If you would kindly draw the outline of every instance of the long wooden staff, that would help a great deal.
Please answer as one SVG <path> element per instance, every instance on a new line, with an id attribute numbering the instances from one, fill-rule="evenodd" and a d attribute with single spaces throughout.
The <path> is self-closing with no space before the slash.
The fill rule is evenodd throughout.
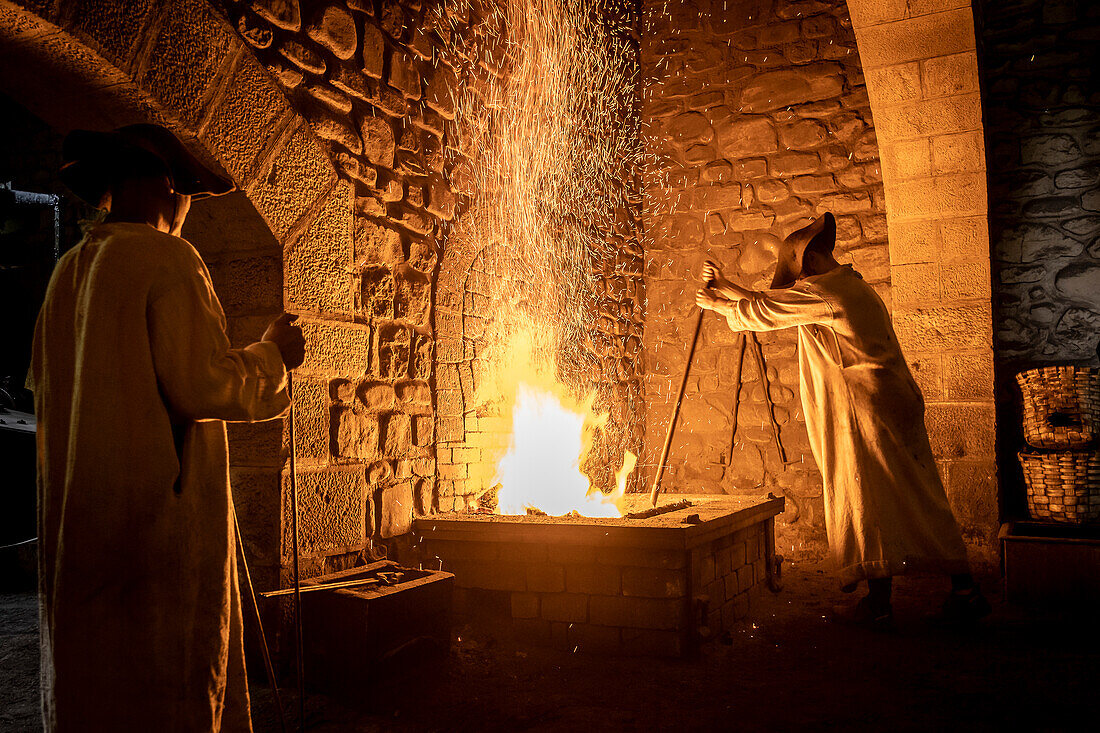
<path id="1" fill-rule="evenodd" d="M 675 429 L 693 358 L 700 332 L 705 310 L 700 309 L 696 319 L 692 338 L 673 411 L 651 490 L 650 497 L 652 506 L 656 506 L 660 485 Z M 708 289 L 714 285 L 713 280 L 708 280 L 703 286 Z"/>
<path id="2" fill-rule="evenodd" d="M 301 610 L 301 589 L 299 567 L 299 532 L 295 454 L 294 418 L 295 414 L 292 390 L 292 372 L 287 373 L 287 395 L 290 402 L 288 417 L 289 422 L 291 503 L 292 525 L 292 553 L 293 571 L 296 665 L 298 693 L 299 732 L 305 730 L 305 720 L 304 711 L 305 695 L 303 645 L 303 626 Z"/>

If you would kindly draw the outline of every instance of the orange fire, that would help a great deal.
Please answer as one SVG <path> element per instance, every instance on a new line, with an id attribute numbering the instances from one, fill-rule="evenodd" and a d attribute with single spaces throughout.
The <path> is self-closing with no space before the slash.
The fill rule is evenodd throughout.
<path id="1" fill-rule="evenodd" d="M 530 366 L 530 358 L 517 358 L 506 371 L 505 401 L 510 399 L 512 430 L 507 451 L 497 464 L 496 480 L 502 486 L 497 494 L 498 512 L 502 514 L 523 514 L 535 509 L 555 517 L 574 513 L 590 517 L 622 517 L 627 478 L 636 464 L 636 455 L 625 451 L 622 468 L 616 474 L 616 488 L 608 494 L 593 486 L 580 467 L 592 446 L 597 433 L 604 428 L 609 415 L 593 411 L 594 394 L 578 401 L 565 386 Z"/>

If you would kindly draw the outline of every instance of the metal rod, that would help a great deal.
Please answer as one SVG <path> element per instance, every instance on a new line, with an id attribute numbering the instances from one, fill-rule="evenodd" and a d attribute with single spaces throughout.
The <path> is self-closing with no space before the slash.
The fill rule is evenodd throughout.
<path id="1" fill-rule="evenodd" d="M 380 584 L 382 581 L 376 578 L 361 578 L 356 580 L 336 581 L 307 585 L 300 588 L 299 593 L 305 593 L 325 590 L 354 587 L 365 585 L 373 585 Z M 292 588 L 263 592 L 258 594 L 265 599 L 290 595 L 296 591 Z"/>
<path id="2" fill-rule="evenodd" d="M 288 414 L 290 450 L 289 454 L 290 466 L 293 580 L 297 685 L 298 693 L 299 732 L 305 730 L 304 706 L 305 696 L 303 645 L 303 625 L 301 611 L 301 589 L 299 567 L 299 535 L 296 475 L 294 422 L 295 414 L 292 390 L 292 373 L 288 371 L 287 378 L 287 395 L 290 403 Z"/>
<path id="3" fill-rule="evenodd" d="M 742 383 L 743 366 L 746 344 L 746 338 L 744 332 L 739 332 L 737 336 L 737 347 L 736 376 L 733 382 L 734 386 L 734 393 L 731 411 L 731 421 L 732 425 L 730 445 L 727 466 L 732 465 L 734 448 L 736 444 L 736 437 L 738 425 L 739 406 Z"/>
<path id="4" fill-rule="evenodd" d="M 770 392 L 770 385 L 766 369 L 766 364 L 761 344 L 755 332 L 749 332 L 752 343 L 752 351 L 761 382 L 772 428 L 773 437 L 781 462 L 785 468 L 788 463 L 787 455 L 781 441 L 779 425 L 775 416 L 775 407 Z"/>
<path id="5" fill-rule="evenodd" d="M 695 322 L 694 331 L 678 392 L 666 437 L 656 471 L 650 495 L 651 505 L 656 506 L 661 481 L 675 428 L 698 339 L 700 334 L 704 310 L 700 309 Z"/>
<path id="6" fill-rule="evenodd" d="M 250 573 L 242 537 L 232 497 L 230 497 L 230 509 L 232 513 L 238 548 L 241 560 L 241 565 L 248 589 L 251 602 L 251 607 L 254 612 L 264 666 L 273 694 L 275 703 L 279 713 L 280 727 L 283 733 L 287 733 L 287 726 L 278 685 L 263 626 L 262 619 Z"/>

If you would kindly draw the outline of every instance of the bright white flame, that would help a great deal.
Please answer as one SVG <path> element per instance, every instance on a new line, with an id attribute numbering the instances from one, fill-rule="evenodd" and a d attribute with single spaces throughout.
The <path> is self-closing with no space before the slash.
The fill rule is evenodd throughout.
<path id="1" fill-rule="evenodd" d="M 502 485 L 498 495 L 498 511 L 502 514 L 525 514 L 528 509 L 536 509 L 555 517 L 575 512 L 590 517 L 620 517 L 627 478 L 637 460 L 635 455 L 626 451 L 623 468 L 616 474 L 617 489 L 608 495 L 594 487 L 579 467 L 590 446 L 593 432 L 606 421 L 606 415 L 595 415 L 592 410 L 593 396 L 579 404 L 562 394 L 521 382 L 517 387 L 513 411 L 513 429 L 509 449 L 497 466 L 497 480 Z"/>

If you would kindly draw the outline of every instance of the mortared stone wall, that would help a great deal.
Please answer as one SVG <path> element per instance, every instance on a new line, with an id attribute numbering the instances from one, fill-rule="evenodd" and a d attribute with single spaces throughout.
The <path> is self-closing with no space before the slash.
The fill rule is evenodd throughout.
<path id="1" fill-rule="evenodd" d="M 694 300 L 703 260 L 714 259 L 732 281 L 757 289 L 769 287 L 775 260 L 774 236 L 782 237 L 799 221 L 831 211 L 837 218 L 837 259 L 853 265 L 889 303 L 890 275 L 885 208 L 875 130 L 852 25 L 845 3 L 744 0 L 676 0 L 647 3 L 643 23 L 644 115 L 655 165 L 645 183 L 645 229 L 646 479 L 650 482 L 668 427 L 697 312 Z M 783 466 L 774 443 L 763 388 L 750 353 L 745 351 L 735 437 L 732 422 L 738 356 L 737 337 L 722 319 L 709 312 L 704 320 L 661 491 L 784 495 L 787 509 L 777 523 L 777 545 L 781 553 L 818 552 L 825 544 L 821 478 L 810 450 L 801 411 L 794 330 L 760 335 L 782 442 L 791 465 Z"/>

